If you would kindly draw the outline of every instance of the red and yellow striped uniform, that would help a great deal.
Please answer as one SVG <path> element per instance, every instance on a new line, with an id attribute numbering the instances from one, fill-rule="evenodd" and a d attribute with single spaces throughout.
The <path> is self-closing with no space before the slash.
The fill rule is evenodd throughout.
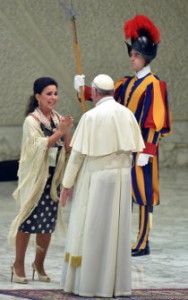
<path id="1" fill-rule="evenodd" d="M 136 80 L 136 77 L 126 77 L 118 81 L 115 85 L 115 99 L 120 103 L 128 107 L 134 114 L 139 124 L 146 147 L 143 152 L 155 156 L 150 159 L 149 164 L 143 167 L 136 166 L 136 162 L 138 154 L 134 154 L 134 162 L 132 172 L 133 196 L 133 201 L 141 205 L 153 206 L 159 204 L 159 191 L 158 168 L 158 149 L 159 141 L 164 135 L 169 134 L 171 130 L 170 113 L 167 96 L 166 86 L 165 82 L 161 81 L 152 74 L 151 73 L 140 79 Z"/>
<path id="2" fill-rule="evenodd" d="M 152 212 L 153 206 L 158 205 L 160 201 L 159 192 L 159 176 L 158 153 L 159 140 L 164 136 L 171 133 L 171 121 L 167 95 L 166 84 L 165 82 L 161 81 L 153 74 L 149 73 L 144 77 L 140 79 L 136 79 L 136 77 L 126 77 L 116 82 L 115 87 L 115 98 L 118 102 L 127 107 L 133 112 L 139 124 L 145 144 L 145 148 L 143 152 L 149 154 L 153 155 L 148 164 L 142 167 L 136 165 L 137 158 L 140 153 L 134 153 L 132 173 L 132 196 L 134 202 L 140 205 L 139 212 L 140 213 L 139 220 L 139 232 L 137 241 L 133 247 L 133 249 L 144 249 L 148 244 L 148 238 L 150 225 L 149 224 L 149 212 Z"/>

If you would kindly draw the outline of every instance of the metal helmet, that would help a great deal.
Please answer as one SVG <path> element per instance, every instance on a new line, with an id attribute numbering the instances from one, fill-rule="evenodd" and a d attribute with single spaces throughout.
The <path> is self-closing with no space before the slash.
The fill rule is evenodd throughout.
<path id="1" fill-rule="evenodd" d="M 124 30 L 126 39 L 131 39 L 131 45 L 126 42 L 125 42 L 127 46 L 129 57 L 130 55 L 131 49 L 133 49 L 140 53 L 145 58 L 150 61 L 156 57 L 158 45 L 160 41 L 160 32 L 159 30 L 149 18 L 143 15 L 137 15 L 137 16 L 130 20 L 124 23 Z"/>

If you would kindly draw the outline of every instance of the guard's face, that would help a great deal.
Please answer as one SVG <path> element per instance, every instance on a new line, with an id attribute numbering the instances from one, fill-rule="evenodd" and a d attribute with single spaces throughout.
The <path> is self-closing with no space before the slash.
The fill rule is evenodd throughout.
<path id="1" fill-rule="evenodd" d="M 136 50 L 132 49 L 130 53 L 130 58 L 131 68 L 136 72 L 140 71 L 146 64 L 146 59 L 138 52 Z"/>
<path id="2" fill-rule="evenodd" d="M 58 101 L 58 91 L 56 86 L 54 85 L 50 85 L 46 87 L 45 87 L 41 93 L 42 94 L 37 94 L 36 97 L 39 103 L 39 107 L 42 111 L 46 111 L 46 112 L 50 111 L 54 109 Z"/>

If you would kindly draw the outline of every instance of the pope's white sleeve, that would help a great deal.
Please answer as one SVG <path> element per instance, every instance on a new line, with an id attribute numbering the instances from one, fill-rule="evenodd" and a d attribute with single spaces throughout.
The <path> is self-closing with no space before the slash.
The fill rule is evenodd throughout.
<path id="1" fill-rule="evenodd" d="M 62 183 L 63 187 L 67 188 L 71 188 L 75 183 L 78 173 L 82 165 L 83 161 L 85 157 L 85 155 L 72 149 L 71 154 L 68 161 L 63 178 L 63 179 Z"/>

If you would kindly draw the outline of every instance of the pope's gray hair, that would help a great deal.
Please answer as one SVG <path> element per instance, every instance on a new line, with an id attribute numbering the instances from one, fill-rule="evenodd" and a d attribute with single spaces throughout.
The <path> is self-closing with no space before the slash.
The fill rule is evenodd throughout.
<path id="1" fill-rule="evenodd" d="M 107 95 L 111 95 L 110 96 L 114 94 L 114 89 L 112 90 L 105 90 L 98 87 L 97 86 L 93 81 L 91 85 L 92 87 L 93 88 L 94 88 L 98 91 L 99 95 L 103 96 Z"/>
<path id="2" fill-rule="evenodd" d="M 95 88 L 98 90 L 99 95 L 103 96 L 107 95 L 112 96 L 110 95 L 114 95 L 114 89 L 112 90 L 104 90 L 99 88 Z"/>

